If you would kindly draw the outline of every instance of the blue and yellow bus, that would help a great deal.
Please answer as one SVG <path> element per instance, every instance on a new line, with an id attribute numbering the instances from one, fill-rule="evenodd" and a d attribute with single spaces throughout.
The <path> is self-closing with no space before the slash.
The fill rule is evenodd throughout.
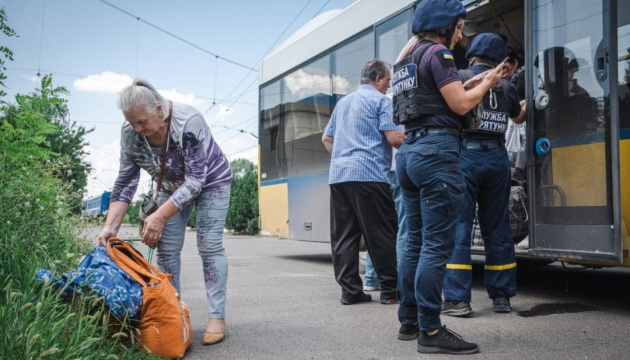
<path id="1" fill-rule="evenodd" d="M 527 179 L 529 230 L 529 249 L 517 250 L 518 257 L 599 266 L 630 266 L 630 239 L 627 228 L 630 224 L 630 109 L 630 2 L 613 0 L 461 0 L 468 10 L 467 20 L 474 22 L 481 31 L 501 33 L 507 37 L 509 47 L 523 47 L 525 55 L 524 81 L 527 104 Z M 338 99 L 358 88 L 361 65 L 374 57 L 392 63 L 411 35 L 412 15 L 418 0 L 359 0 L 342 11 L 320 15 L 320 21 L 266 58 L 260 65 L 259 162 L 259 184 L 260 224 L 263 231 L 284 238 L 308 241 L 329 241 L 329 190 L 327 182 L 330 157 L 321 143 L 321 135 Z M 483 254 L 483 248 L 473 247 L 474 253 Z"/>

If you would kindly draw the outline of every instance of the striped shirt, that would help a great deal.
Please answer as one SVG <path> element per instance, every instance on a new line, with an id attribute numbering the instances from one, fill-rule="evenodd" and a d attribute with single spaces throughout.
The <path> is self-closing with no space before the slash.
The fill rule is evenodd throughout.
<path id="1" fill-rule="evenodd" d="M 229 162 L 211 135 L 210 130 L 201 114 L 191 106 L 173 102 L 173 111 L 170 125 L 165 167 L 162 186 L 165 191 L 172 193 L 170 199 L 180 211 L 204 190 L 216 188 L 231 183 L 232 175 Z M 134 131 L 126 120 L 122 125 L 120 168 L 112 193 L 110 202 L 123 201 L 130 204 L 137 189 L 141 169 L 145 169 L 156 182 L 160 172 L 162 147 L 151 147 L 143 135 Z"/>
<path id="2" fill-rule="evenodd" d="M 330 120 L 324 132 L 325 136 L 333 137 L 333 147 L 329 177 L 329 184 L 353 181 L 389 183 L 387 175 L 390 170 L 392 161 L 392 147 L 382 132 L 387 131 L 401 131 L 405 128 L 394 124 L 392 118 L 392 100 L 379 92 L 372 84 L 363 84 L 354 92 L 342 98 L 335 107 Z"/>

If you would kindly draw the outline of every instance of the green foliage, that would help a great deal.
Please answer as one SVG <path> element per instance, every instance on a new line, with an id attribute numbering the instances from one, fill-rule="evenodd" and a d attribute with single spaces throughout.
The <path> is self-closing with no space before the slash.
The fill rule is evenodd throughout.
<path id="1" fill-rule="evenodd" d="M 238 159 L 231 162 L 231 166 L 233 174 L 233 180 L 231 190 L 230 205 L 228 211 L 226 222 L 226 228 L 232 230 L 236 233 L 257 235 L 259 229 L 258 222 L 259 213 L 258 204 L 258 191 L 257 170 L 255 166 L 251 161 L 244 159 Z"/>
<path id="2" fill-rule="evenodd" d="M 81 132 L 63 123 L 67 113 L 66 101 L 60 98 L 65 92 L 53 87 L 51 77 L 44 77 L 41 90 L 29 96 L 17 95 L 15 105 L 6 105 L 0 93 L 0 214 L 0 325 L 0 348 L 7 357 L 18 359 L 52 358 L 67 359 L 129 359 L 156 358 L 148 356 L 139 347 L 126 345 L 119 341 L 126 336 L 120 333 L 121 325 L 110 324 L 101 302 L 85 298 L 63 301 L 50 287 L 35 279 L 39 269 L 48 269 L 58 275 L 76 268 L 81 257 L 93 247 L 80 232 L 77 217 L 72 216 L 72 208 L 76 201 L 76 178 L 70 173 L 76 161 L 81 162 L 81 148 L 55 144 L 59 140 L 82 137 Z M 6 36 L 15 35 L 5 24 L 4 10 L 0 10 L 0 28 Z M 5 78 L 3 63 L 0 63 L 0 86 Z M 0 46 L 0 52 L 9 57 L 10 51 Z M 112 329 L 118 334 L 109 334 Z"/>
<path id="3" fill-rule="evenodd" d="M 142 201 L 143 200 L 137 200 L 139 201 L 132 202 L 128 208 L 128 209 L 125 216 L 126 223 L 134 225 L 138 224 L 140 205 L 141 207 Z M 142 194 L 141 199 L 144 198 L 145 194 Z"/>
<path id="4" fill-rule="evenodd" d="M 67 100 L 61 97 L 68 95 L 68 91 L 63 87 L 57 87 L 53 86 L 51 75 L 45 75 L 41 80 L 41 87 L 30 94 L 26 95 L 19 94 L 15 96 L 15 104 L 8 105 L 3 109 L 4 115 L 0 124 L 9 137 L 15 132 L 23 132 L 33 128 L 30 132 L 33 136 L 31 147 L 36 146 L 50 150 L 46 157 L 57 163 L 54 175 L 60 178 L 70 186 L 76 196 L 70 200 L 72 213 L 78 214 L 81 209 L 81 197 L 87 184 L 87 177 L 92 167 L 83 157 L 87 154 L 83 149 L 87 144 L 84 137 L 94 129 L 87 130 L 68 119 L 68 111 Z M 22 146 L 23 142 L 17 145 Z"/>
<path id="5" fill-rule="evenodd" d="M 5 63 L 5 59 L 13 61 L 13 52 L 8 48 L 6 46 L 0 45 L 0 104 L 2 103 L 4 96 L 6 96 L 6 92 L 1 89 L 6 87 L 4 82 L 7 78 L 5 73 L 6 69 Z M 10 37 L 17 36 L 14 30 L 7 25 L 5 23 L 7 19 L 6 14 L 4 8 L 0 8 L 0 29 L 5 36 Z"/>

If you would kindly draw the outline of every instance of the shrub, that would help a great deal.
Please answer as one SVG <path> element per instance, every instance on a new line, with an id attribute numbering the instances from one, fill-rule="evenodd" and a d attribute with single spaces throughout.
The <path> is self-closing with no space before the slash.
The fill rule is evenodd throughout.
<path id="1" fill-rule="evenodd" d="M 228 211 L 226 222 L 226 228 L 240 234 L 257 234 L 259 229 L 258 222 L 259 211 L 258 210 L 258 186 L 257 171 L 255 166 L 251 161 L 244 159 L 238 159 L 231 162 L 233 177 L 231 189 L 230 205 Z"/>

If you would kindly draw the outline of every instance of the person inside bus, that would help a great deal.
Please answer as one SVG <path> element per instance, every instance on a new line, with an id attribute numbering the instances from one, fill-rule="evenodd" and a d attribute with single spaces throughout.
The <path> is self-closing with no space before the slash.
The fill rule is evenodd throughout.
<path id="1" fill-rule="evenodd" d="M 538 55 L 533 65 L 541 71 L 540 77 L 543 82 L 541 88 L 548 96 L 548 105 L 541 110 L 549 111 L 548 121 L 554 123 L 547 127 L 547 137 L 554 138 L 570 137 L 590 134 L 596 132 L 598 127 L 598 102 L 580 85 L 574 75 L 580 70 L 580 63 L 585 63 L 586 61 L 575 57 L 573 53 L 565 47 L 558 46 L 543 50 L 542 61 Z"/>
<path id="2" fill-rule="evenodd" d="M 460 37 L 466 10 L 459 0 L 422 0 L 414 12 L 412 30 L 414 34 L 399 54 L 394 70 L 392 85 L 394 96 L 394 121 L 405 126 L 405 140 L 396 157 L 398 181 L 402 189 L 408 229 L 408 241 L 399 266 L 399 320 L 401 324 L 398 334 L 400 340 L 411 340 L 417 338 L 417 351 L 423 353 L 471 354 L 478 351 L 478 345 L 469 342 L 441 324 L 442 289 L 445 266 L 453 251 L 456 226 L 464 201 L 465 183 L 459 160 L 461 145 L 459 135 L 463 128 L 462 117 L 477 105 L 488 90 L 498 83 L 503 74 L 503 65 L 475 76 L 462 85 L 451 51 Z"/>
<path id="3" fill-rule="evenodd" d="M 378 60 L 371 60 L 365 64 L 361 73 L 361 86 L 355 91 L 341 99 L 336 105 L 321 140 L 328 152 L 332 154 L 329 175 L 331 219 L 331 246 L 335 277 L 342 289 L 341 304 L 348 305 L 372 301 L 371 295 L 364 292 L 359 270 L 359 243 L 362 235 L 377 273 L 381 289 L 380 300 L 381 304 L 396 304 L 397 271 L 396 266 L 396 247 L 397 215 L 387 175 L 392 161 L 392 147 L 399 147 L 403 139 L 403 127 L 394 124 L 392 120 L 392 100 L 385 94 L 390 85 L 391 75 L 388 64 Z"/>
<path id="4" fill-rule="evenodd" d="M 137 189 L 141 168 L 150 173 L 153 179 L 162 179 L 163 187 L 157 199 L 158 209 L 145 219 L 142 235 L 142 242 L 151 247 L 157 246 L 158 265 L 161 270 L 172 275 L 172 283 L 180 296 L 181 255 L 187 223 L 194 205 L 196 209 L 197 248 L 202 259 L 208 306 L 208 319 L 202 341 L 203 345 L 211 345 L 222 341 L 225 336 L 225 306 L 228 265 L 222 239 L 224 225 L 229 204 L 232 175 L 228 160 L 214 139 L 201 113 L 190 106 L 168 100 L 161 96 L 152 85 L 142 79 L 136 79 L 121 91 L 118 104 L 126 120 L 122 125 L 120 168 L 112 193 L 108 212 L 104 227 L 98 236 L 99 245 L 105 245 L 109 238 L 116 237 L 124 217 Z"/>
<path id="5" fill-rule="evenodd" d="M 479 32 L 477 25 L 471 20 L 465 20 L 463 26 L 461 30 L 462 36 L 461 40 L 459 40 L 453 49 L 452 53 L 456 64 L 457 69 L 464 69 L 469 66 L 468 61 L 465 56 L 468 47 L 470 43 Z"/>
<path id="6" fill-rule="evenodd" d="M 492 310 L 499 313 L 507 313 L 511 311 L 509 299 L 516 294 L 516 262 L 514 244 L 510 227 L 509 206 L 511 175 L 508 153 L 505 147 L 505 135 L 509 118 L 517 125 L 525 120 L 525 101 L 519 101 L 515 86 L 507 78 L 502 80 L 483 97 L 483 119 L 478 129 L 463 130 L 462 139 L 463 148 L 460 157 L 460 162 L 466 184 L 466 194 L 456 232 L 455 248 L 447 264 L 443 288 L 444 302 L 442 306 L 442 314 L 454 316 L 468 316 L 474 313 L 470 305 L 472 292 L 471 236 L 476 206 L 478 204 L 478 219 L 484 245 L 486 262 L 484 279 L 487 292 L 492 301 Z M 497 35 L 490 33 L 481 33 L 471 42 L 466 55 L 470 62 L 470 67 L 466 70 L 459 70 L 463 80 L 494 68 L 506 58 L 507 54 L 504 41 Z"/>

